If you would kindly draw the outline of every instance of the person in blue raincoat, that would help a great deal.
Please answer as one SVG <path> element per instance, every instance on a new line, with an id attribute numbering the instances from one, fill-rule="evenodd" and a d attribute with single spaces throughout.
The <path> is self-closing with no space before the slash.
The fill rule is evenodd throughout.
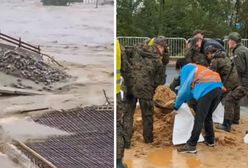
<path id="1" fill-rule="evenodd" d="M 185 145 L 182 146 L 177 149 L 180 153 L 197 153 L 196 147 L 201 131 L 204 124 L 205 134 L 205 143 L 209 146 L 214 146 L 215 140 L 213 125 L 212 114 L 215 110 L 220 101 L 221 93 L 222 95 L 223 84 L 219 75 L 219 74 L 211 70 L 206 67 L 199 64 L 200 62 L 195 64 L 189 63 L 183 67 L 180 73 L 180 84 L 178 93 L 174 107 L 175 110 L 178 110 L 184 102 L 189 102 L 195 100 L 197 104 L 193 107 L 196 113 L 195 118 L 193 129 L 191 133 L 191 136 Z"/>

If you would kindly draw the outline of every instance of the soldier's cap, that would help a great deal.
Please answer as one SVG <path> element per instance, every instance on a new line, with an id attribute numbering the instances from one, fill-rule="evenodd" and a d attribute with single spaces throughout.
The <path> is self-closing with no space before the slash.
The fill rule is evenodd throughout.
<path id="1" fill-rule="evenodd" d="M 166 38 L 163 36 L 159 36 L 154 39 L 154 44 L 157 44 L 162 46 L 166 48 L 167 47 Z"/>
<path id="2" fill-rule="evenodd" d="M 241 42 L 241 38 L 240 34 L 236 32 L 233 32 L 229 34 L 228 39 L 228 40 L 232 40 L 238 43 L 239 43 Z"/>

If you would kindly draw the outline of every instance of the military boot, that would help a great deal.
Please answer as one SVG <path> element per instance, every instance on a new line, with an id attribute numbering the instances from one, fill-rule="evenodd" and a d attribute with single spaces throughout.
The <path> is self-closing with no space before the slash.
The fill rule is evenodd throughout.
<path id="1" fill-rule="evenodd" d="M 225 118 L 223 124 L 218 125 L 216 128 L 219 129 L 223 130 L 227 132 L 230 132 L 231 130 L 232 121 L 231 120 L 227 120 Z"/>
<path id="2" fill-rule="evenodd" d="M 144 136 L 144 139 L 145 143 L 150 144 L 148 143 L 153 143 L 153 135 L 149 135 L 151 136 Z"/>
<path id="3" fill-rule="evenodd" d="M 116 164 L 117 168 L 128 168 L 126 164 L 124 163 L 123 163 L 122 159 L 117 159 L 117 166 Z"/>

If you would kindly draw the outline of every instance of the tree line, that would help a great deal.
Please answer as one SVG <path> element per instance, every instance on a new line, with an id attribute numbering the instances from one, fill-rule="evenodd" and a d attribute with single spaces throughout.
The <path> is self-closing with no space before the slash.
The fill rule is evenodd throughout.
<path id="1" fill-rule="evenodd" d="M 237 31 L 241 34 L 243 38 L 248 38 L 248 0 L 177 0 L 117 0 L 117 36 L 138 36 L 153 37 L 159 35 L 164 35 L 168 37 L 183 37 L 188 38 L 192 36 L 192 32 L 197 29 L 204 30 L 207 37 L 220 38 L 222 39 L 232 31 Z"/>

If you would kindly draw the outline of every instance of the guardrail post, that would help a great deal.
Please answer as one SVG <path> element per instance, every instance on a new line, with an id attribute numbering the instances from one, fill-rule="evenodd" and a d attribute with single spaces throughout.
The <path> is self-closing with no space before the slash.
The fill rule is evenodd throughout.
<path id="1" fill-rule="evenodd" d="M 19 36 L 19 49 L 21 46 L 21 38 Z"/>
<path id="2" fill-rule="evenodd" d="M 38 49 L 39 55 L 41 52 L 41 50 L 39 45 L 38 44 Z"/>

